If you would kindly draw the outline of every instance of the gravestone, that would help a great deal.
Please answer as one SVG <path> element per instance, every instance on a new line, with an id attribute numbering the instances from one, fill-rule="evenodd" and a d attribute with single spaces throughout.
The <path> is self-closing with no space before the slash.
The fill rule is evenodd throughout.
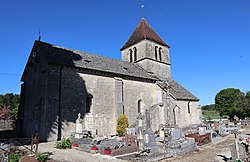
<path id="1" fill-rule="evenodd" d="M 126 134 L 133 135 L 137 134 L 136 133 L 136 132 L 135 128 L 125 128 L 126 130 Z"/>
<path id="2" fill-rule="evenodd" d="M 175 128 L 172 128 L 171 135 L 171 139 L 174 140 L 178 140 L 183 137 L 180 130 Z"/>
<path id="3" fill-rule="evenodd" d="M 143 125 L 142 120 L 143 122 L 142 118 L 139 118 L 138 131 L 137 137 L 139 149 L 140 150 L 144 149 L 143 148 L 143 132 L 142 134 L 143 129 Z"/>
<path id="4" fill-rule="evenodd" d="M 134 135 L 126 134 L 125 136 L 125 140 L 128 145 L 133 146 L 137 146 L 138 145 L 137 142 L 137 137 Z"/>
<path id="5" fill-rule="evenodd" d="M 150 114 L 149 110 L 146 110 L 145 114 L 146 118 L 146 131 L 148 128 L 152 128 L 150 126 Z"/>
<path id="6" fill-rule="evenodd" d="M 159 130 L 159 141 L 163 142 L 165 138 L 165 133 L 164 128 L 163 128 Z"/>
<path id="7" fill-rule="evenodd" d="M 206 134 L 206 127 L 199 127 L 199 135 L 203 135 Z"/>
<path id="8" fill-rule="evenodd" d="M 157 145 L 156 146 L 155 133 L 151 130 L 153 129 L 149 128 L 144 132 L 144 136 L 143 143 L 145 147 L 150 148 L 150 154 L 155 154 L 159 153 Z"/>
<path id="9" fill-rule="evenodd" d="M 82 122 L 81 115 L 79 112 L 78 117 L 76 120 L 76 129 L 75 138 L 82 138 L 83 136 L 82 131 L 83 133 Z"/>
<path id="10" fill-rule="evenodd" d="M 237 122 L 239 119 L 240 118 L 235 115 L 234 118 Z"/>
<path id="11" fill-rule="evenodd" d="M 245 159 L 247 158 L 245 146 L 238 142 L 235 142 L 234 144 L 230 146 L 230 150 L 232 158 L 232 160 L 241 159 Z"/>
<path id="12" fill-rule="evenodd" d="M 185 136 L 181 133 L 180 129 L 179 129 L 172 127 L 166 127 L 168 128 L 164 128 L 164 136 L 166 141 L 177 140 L 178 140 L 184 137 Z"/>

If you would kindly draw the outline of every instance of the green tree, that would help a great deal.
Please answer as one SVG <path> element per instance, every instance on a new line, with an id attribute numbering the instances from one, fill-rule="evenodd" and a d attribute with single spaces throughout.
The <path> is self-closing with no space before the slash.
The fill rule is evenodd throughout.
<path id="1" fill-rule="evenodd" d="M 228 88 L 220 91 L 220 92 L 216 94 L 215 101 L 215 107 L 216 111 L 218 111 L 220 116 L 227 115 L 232 119 L 234 116 L 235 115 L 236 115 L 241 118 L 242 118 L 245 116 L 245 112 L 246 104 L 245 94 L 238 89 L 232 88 Z"/>
<path id="2" fill-rule="evenodd" d="M 128 128 L 129 124 L 128 123 L 128 117 L 127 119 L 126 115 L 120 115 L 117 119 L 117 124 L 116 129 L 119 136 L 124 136 L 126 131 L 125 128 Z"/>
<path id="3" fill-rule="evenodd" d="M 246 114 L 249 118 L 250 114 L 250 91 L 248 91 L 245 96 L 246 100 Z"/>
<path id="4" fill-rule="evenodd" d="M 211 104 L 209 105 L 205 105 L 201 107 L 202 110 L 213 111 L 215 110 L 215 104 Z"/>
<path id="5" fill-rule="evenodd" d="M 0 111 L 5 107 L 7 106 L 9 110 L 10 116 L 9 118 L 14 120 L 17 119 L 18 105 L 19 107 L 20 96 L 17 94 L 9 93 L 7 93 L 3 95 L 0 95 Z"/>
<path id="6" fill-rule="evenodd" d="M 4 106 L 0 111 L 0 120 L 8 120 L 10 117 L 10 111 L 8 106 Z"/>
<path id="7" fill-rule="evenodd" d="M 3 108 L 4 104 L 4 100 L 3 95 L 0 95 L 0 110 Z"/>

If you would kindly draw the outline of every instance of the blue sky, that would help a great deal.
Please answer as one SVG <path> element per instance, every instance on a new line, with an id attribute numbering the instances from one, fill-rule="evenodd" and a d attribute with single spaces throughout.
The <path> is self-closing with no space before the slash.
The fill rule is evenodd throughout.
<path id="1" fill-rule="evenodd" d="M 0 94 L 9 93 L 19 93 L 21 84 L 20 79 L 32 47 L 34 42 L 38 37 L 39 29 L 41 33 L 41 40 L 50 43 L 57 45 L 101 55 L 117 59 L 121 59 L 121 54 L 119 50 L 128 39 L 139 22 L 142 17 L 141 4 L 144 4 L 144 16 L 149 23 L 165 42 L 171 46 L 170 51 L 170 55 L 172 67 L 172 77 L 187 89 L 200 98 L 200 104 L 202 105 L 214 103 L 214 97 L 222 89 L 231 87 L 240 89 L 241 91 L 246 92 L 250 90 L 250 8 L 250 0 L 244 0 L 144 0 L 77 0 L 79 1 L 45 0 L 41 1 L 27 0 L 20 1 L 14 0 L 0 0 Z"/>

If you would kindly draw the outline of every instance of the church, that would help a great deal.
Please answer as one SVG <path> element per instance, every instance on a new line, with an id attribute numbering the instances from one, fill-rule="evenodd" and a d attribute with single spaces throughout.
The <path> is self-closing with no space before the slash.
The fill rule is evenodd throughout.
<path id="1" fill-rule="evenodd" d="M 68 137 L 75 132 L 75 122 L 79 113 L 81 114 L 83 129 L 91 132 L 93 136 L 110 136 L 116 134 L 116 121 L 119 115 L 125 114 L 128 118 L 129 126 L 135 126 L 139 116 L 142 117 L 147 113 L 150 118 L 150 126 L 153 131 L 158 131 L 162 125 L 167 124 L 182 128 L 193 126 L 201 124 L 201 111 L 198 103 L 199 99 L 171 78 L 171 67 L 169 50 L 170 46 L 164 42 L 143 17 L 128 40 L 121 48 L 122 60 L 118 60 L 94 54 L 79 51 L 43 42 L 39 40 L 35 41 L 22 76 L 21 95 L 19 111 L 19 129 L 22 136 L 39 135 L 40 140 L 47 141 L 59 140 Z"/>

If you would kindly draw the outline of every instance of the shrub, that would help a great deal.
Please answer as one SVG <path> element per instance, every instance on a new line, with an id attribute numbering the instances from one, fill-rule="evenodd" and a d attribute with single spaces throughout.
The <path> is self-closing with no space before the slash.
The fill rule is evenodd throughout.
<path id="1" fill-rule="evenodd" d="M 60 149 L 64 149 L 71 148 L 71 143 L 69 139 L 63 139 L 62 141 L 58 142 L 56 142 L 56 148 Z"/>
<path id="2" fill-rule="evenodd" d="M 2 109 L 1 111 L 0 109 L 0 120 L 8 120 L 10 117 L 10 111 L 9 107 L 11 106 L 7 106 L 5 105 Z"/>
<path id="3" fill-rule="evenodd" d="M 52 156 L 52 153 L 50 152 L 47 152 L 43 153 L 36 153 L 35 155 L 35 159 L 39 161 L 40 162 L 46 162 L 48 159 L 51 154 Z"/>
<path id="4" fill-rule="evenodd" d="M 8 162 L 19 162 L 21 158 L 22 155 L 19 153 L 10 153 L 8 156 Z"/>
<path id="5" fill-rule="evenodd" d="M 117 119 L 117 123 L 116 130 L 119 136 L 124 136 L 126 131 L 125 128 L 128 128 L 129 124 L 128 123 L 128 117 L 127 119 L 126 115 L 120 115 Z"/>

